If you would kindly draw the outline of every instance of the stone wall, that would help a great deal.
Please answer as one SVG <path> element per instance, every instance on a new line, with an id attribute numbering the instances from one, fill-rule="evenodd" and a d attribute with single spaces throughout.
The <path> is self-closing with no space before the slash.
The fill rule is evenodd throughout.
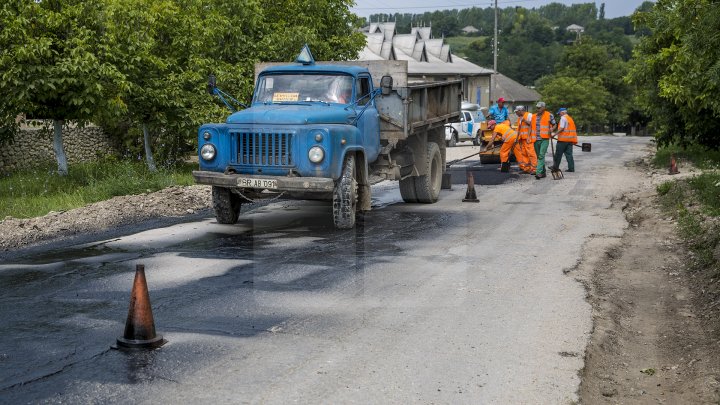
<path id="1" fill-rule="evenodd" d="M 28 127 L 21 129 L 15 138 L 14 143 L 0 146 L 0 173 L 12 173 L 19 169 L 36 167 L 41 164 L 56 163 L 53 146 L 53 130 L 51 125 L 49 128 L 36 128 Z M 90 125 L 83 128 L 75 127 L 63 127 L 63 145 L 69 163 L 74 163 L 93 160 L 103 156 L 119 154 L 118 149 L 108 135 L 99 127 Z"/>

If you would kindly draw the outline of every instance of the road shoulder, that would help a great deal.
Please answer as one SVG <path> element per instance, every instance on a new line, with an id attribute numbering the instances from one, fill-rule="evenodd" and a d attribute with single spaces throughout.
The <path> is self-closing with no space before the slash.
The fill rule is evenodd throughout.
<path id="1" fill-rule="evenodd" d="M 678 236 L 674 222 L 661 213 L 654 188 L 629 193 L 613 203 L 621 206 L 629 223 L 627 230 L 621 238 L 596 235 L 586 244 L 584 261 L 573 272 L 575 277 L 586 286 L 589 301 L 593 307 L 593 331 L 586 352 L 579 395 L 583 404 L 632 403 L 717 403 L 720 399 L 720 331 L 711 329 L 699 319 L 696 296 L 690 284 L 687 252 Z"/>

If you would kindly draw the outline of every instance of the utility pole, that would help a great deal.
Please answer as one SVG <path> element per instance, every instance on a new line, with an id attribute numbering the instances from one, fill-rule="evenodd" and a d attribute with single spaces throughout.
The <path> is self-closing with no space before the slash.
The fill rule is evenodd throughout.
<path id="1" fill-rule="evenodd" d="M 497 68 L 498 41 L 498 0 L 495 0 L 494 26 L 493 54 L 493 73 L 490 79 L 489 104 L 491 106 L 493 103 L 495 84 L 495 77 L 498 73 Z"/>
<path id="2" fill-rule="evenodd" d="M 497 72 L 497 61 L 498 33 L 498 0 L 495 0 L 494 26 L 494 43 L 493 47 L 494 59 L 493 69 L 496 74 Z"/>

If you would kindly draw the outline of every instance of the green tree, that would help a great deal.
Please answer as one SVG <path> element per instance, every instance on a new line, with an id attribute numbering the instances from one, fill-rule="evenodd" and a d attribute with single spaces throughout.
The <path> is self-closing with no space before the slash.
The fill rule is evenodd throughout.
<path id="1" fill-rule="evenodd" d="M 720 149 L 720 77 L 720 23 L 720 8 L 714 0 L 660 0 L 648 11 L 635 12 L 634 19 L 637 26 L 651 33 L 643 38 L 635 49 L 628 80 L 638 91 L 638 102 L 652 118 L 652 123 L 657 130 L 656 135 L 660 144 L 696 142 L 709 148 Z"/>
<path id="2" fill-rule="evenodd" d="M 354 59 L 365 44 L 365 36 L 355 29 L 360 27 L 361 20 L 348 9 L 354 4 L 354 0 L 288 0 L 284 1 L 268 0 L 260 0 L 261 30 L 259 34 L 258 58 L 264 61 L 292 61 L 305 43 L 309 44 L 317 60 L 343 60 Z"/>
<path id="3" fill-rule="evenodd" d="M 125 85 L 123 78 L 114 65 L 104 60 L 108 47 L 104 33 L 104 3 L 99 0 L 51 0 L 39 2 L 16 0 L 3 3 L 0 24 L 2 31 L 0 38 L 0 69 L 3 73 L 2 88 L 4 97 L 13 98 L 8 103 L 12 109 L 11 115 L 18 109 L 31 117 L 52 119 L 54 130 L 54 147 L 59 173 L 66 176 L 68 169 L 62 138 L 62 128 L 69 120 L 82 125 L 92 118 L 99 110 L 105 110 L 107 114 L 119 113 L 123 107 L 117 97 Z"/>
<path id="4" fill-rule="evenodd" d="M 601 104 L 607 111 L 606 117 L 608 121 L 604 122 L 594 121 L 593 124 L 605 123 L 610 124 L 628 124 L 632 103 L 632 89 L 624 82 L 623 78 L 628 70 L 627 63 L 623 61 L 620 49 L 614 46 L 597 42 L 585 37 L 582 42 L 567 47 L 557 66 L 557 74 L 562 76 L 571 77 L 593 79 L 603 87 L 607 94 L 603 99 L 605 104 Z"/>
<path id="5" fill-rule="evenodd" d="M 568 108 L 568 112 L 573 118 L 580 131 L 581 127 L 589 130 L 590 125 L 606 123 L 607 117 L 606 103 L 610 95 L 599 80 L 585 77 L 557 76 L 547 76 L 540 80 L 538 89 L 552 112 L 561 107 Z"/>

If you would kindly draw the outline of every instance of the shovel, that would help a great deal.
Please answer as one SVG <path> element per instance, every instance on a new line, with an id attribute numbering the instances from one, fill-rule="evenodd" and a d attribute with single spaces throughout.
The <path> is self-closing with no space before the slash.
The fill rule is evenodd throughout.
<path id="1" fill-rule="evenodd" d="M 551 173 L 553 180 L 559 180 L 564 178 L 564 176 L 562 172 L 559 167 L 556 167 L 553 161 L 553 164 L 550 168 Z M 548 140 L 550 141 L 551 151 L 553 156 L 553 160 L 554 160 L 554 156 L 555 154 L 554 149 L 554 145 L 552 139 Z"/>
<path id="2" fill-rule="evenodd" d="M 591 152 L 591 143 L 582 143 L 581 145 L 575 144 L 572 145 L 581 148 L 582 152 Z M 551 138 L 557 140 L 557 138 L 553 136 L 551 136 Z"/>

